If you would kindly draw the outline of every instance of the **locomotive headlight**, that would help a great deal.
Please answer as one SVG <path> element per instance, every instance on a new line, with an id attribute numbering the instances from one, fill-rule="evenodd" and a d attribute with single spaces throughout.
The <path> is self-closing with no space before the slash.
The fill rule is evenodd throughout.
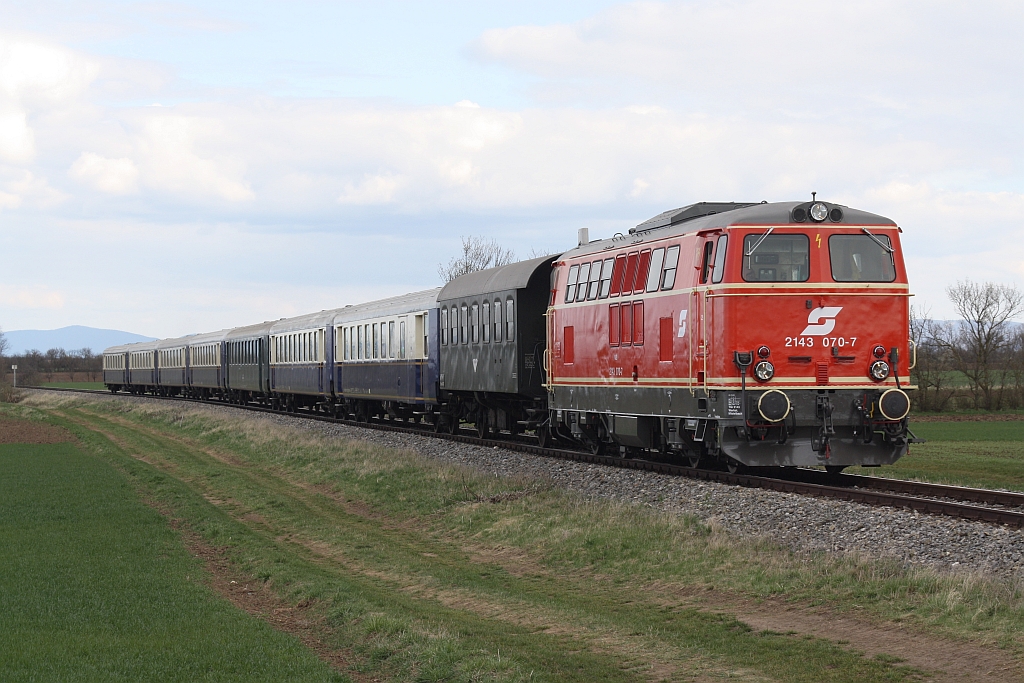
<path id="1" fill-rule="evenodd" d="M 824 220 L 828 217 L 828 209 L 823 203 L 817 202 L 810 207 L 810 215 L 813 220 L 817 222 L 820 222 Z"/>
<path id="2" fill-rule="evenodd" d="M 890 366 L 885 360 L 876 360 L 870 367 L 870 374 L 872 378 L 878 381 L 886 380 L 890 373 Z"/>
<path id="3" fill-rule="evenodd" d="M 774 367 L 772 363 L 768 361 L 761 361 L 754 367 L 754 373 L 758 380 L 763 381 L 769 381 L 774 375 Z"/>

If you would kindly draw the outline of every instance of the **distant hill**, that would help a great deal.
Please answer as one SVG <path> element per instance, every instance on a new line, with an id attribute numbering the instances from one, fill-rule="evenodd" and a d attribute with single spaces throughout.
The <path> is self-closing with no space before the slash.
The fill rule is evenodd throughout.
<path id="1" fill-rule="evenodd" d="M 154 340 L 154 338 L 123 331 L 93 328 L 84 326 L 69 326 L 54 330 L 21 330 L 5 331 L 4 335 L 10 345 L 5 355 L 21 355 L 33 349 L 44 352 L 52 348 L 62 348 L 68 351 L 89 348 L 96 354 L 113 345 Z"/>

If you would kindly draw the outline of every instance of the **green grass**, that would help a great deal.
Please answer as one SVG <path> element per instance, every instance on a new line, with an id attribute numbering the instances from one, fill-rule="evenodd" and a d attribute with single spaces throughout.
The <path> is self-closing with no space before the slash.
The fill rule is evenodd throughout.
<path id="1" fill-rule="evenodd" d="M 343 680 L 296 640 L 241 612 L 202 585 L 202 566 L 188 554 L 164 517 L 141 503 L 123 475 L 106 462 L 86 454 L 70 443 L 50 445 L 0 445 L 0 679 L 7 681 L 318 681 Z"/>
<path id="2" fill-rule="evenodd" d="M 909 453 L 893 465 L 880 468 L 849 468 L 850 473 L 910 479 L 973 487 L 998 488 L 1024 491 L 1024 420 L 1006 421 L 911 422 L 911 429 L 917 436 L 927 440 L 922 444 L 912 444 Z"/>
<path id="3" fill-rule="evenodd" d="M 603 681 L 729 676 L 790 681 L 903 681 L 914 674 L 887 655 L 868 659 L 827 638 L 752 631 L 731 616 L 702 611 L 709 588 L 745 600 L 777 599 L 887 621 L 970 640 L 1019 647 L 1024 620 L 1024 599 L 1014 586 L 969 576 L 945 576 L 888 562 L 826 556 L 805 560 L 763 541 L 737 540 L 696 519 L 618 503 L 587 500 L 530 482 L 493 478 L 386 449 L 280 427 L 256 417 L 220 418 L 187 406 L 156 406 L 65 397 L 33 397 L 12 411 L 35 416 L 39 410 L 78 432 L 86 449 L 120 468 L 144 495 L 165 505 L 244 572 L 264 582 L 290 603 L 311 603 L 329 628 L 324 642 L 354 653 L 357 672 L 386 680 Z"/>
<path id="4" fill-rule="evenodd" d="M 38 385 L 42 387 L 58 388 L 81 389 L 106 390 L 106 385 L 102 382 L 45 382 Z"/>

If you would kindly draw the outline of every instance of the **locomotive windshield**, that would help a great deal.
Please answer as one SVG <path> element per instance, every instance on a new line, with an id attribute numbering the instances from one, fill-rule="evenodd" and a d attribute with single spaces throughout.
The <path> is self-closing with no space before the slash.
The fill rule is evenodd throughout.
<path id="1" fill-rule="evenodd" d="M 750 282 L 792 282 L 809 280 L 809 241 L 807 236 L 802 234 L 772 234 L 756 233 L 745 236 L 744 245 L 743 280 Z"/>
<path id="2" fill-rule="evenodd" d="M 891 282 L 895 280 L 895 270 L 889 237 L 882 235 L 832 235 L 829 239 L 829 243 L 832 277 L 836 282 Z"/>

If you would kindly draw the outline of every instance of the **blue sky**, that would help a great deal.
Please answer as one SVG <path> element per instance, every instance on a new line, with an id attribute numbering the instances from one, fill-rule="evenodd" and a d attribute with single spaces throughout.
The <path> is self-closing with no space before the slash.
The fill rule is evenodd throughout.
<path id="1" fill-rule="evenodd" d="M 77 324 L 170 336 L 291 315 L 437 285 L 436 266 L 453 255 L 461 235 L 489 235 L 521 254 L 570 248 L 580 226 L 607 237 L 666 209 L 697 201 L 783 201 L 818 196 L 892 217 L 902 226 L 915 303 L 939 317 L 953 317 L 943 289 L 962 277 L 1024 285 L 1024 140 L 1019 123 L 1024 54 L 1019 48 L 1024 11 L 1012 3 L 836 2 L 737 0 L 706 2 L 348 2 L 318 3 L 0 2 L 0 270 L 0 328 L 48 329 Z"/>

